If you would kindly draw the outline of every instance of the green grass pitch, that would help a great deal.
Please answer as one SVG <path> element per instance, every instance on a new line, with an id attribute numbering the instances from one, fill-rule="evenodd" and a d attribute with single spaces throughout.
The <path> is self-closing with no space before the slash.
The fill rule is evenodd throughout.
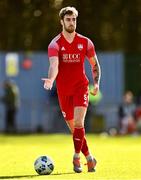
<path id="1" fill-rule="evenodd" d="M 95 173 L 87 173 L 87 166 L 83 165 L 83 173 L 78 174 L 73 172 L 72 167 L 73 144 L 72 142 L 71 135 L 66 134 L 38 135 L 18 135 L 13 136 L 0 134 L 0 179 L 19 179 L 23 180 L 32 179 L 46 180 L 50 179 L 65 180 L 88 180 L 92 179 L 97 180 L 141 180 L 141 136 L 110 137 L 90 134 L 91 135 L 87 135 L 88 143 L 92 153 L 96 158 L 98 162 Z M 54 160 L 55 168 L 51 175 L 38 176 L 34 169 L 33 165 L 36 158 L 41 155 L 48 155 Z M 82 160 L 82 164 L 86 164 L 85 163 L 85 158 L 81 154 Z"/>

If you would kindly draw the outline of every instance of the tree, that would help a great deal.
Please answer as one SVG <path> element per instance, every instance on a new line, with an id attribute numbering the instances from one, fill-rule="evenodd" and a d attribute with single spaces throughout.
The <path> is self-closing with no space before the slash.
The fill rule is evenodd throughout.
<path id="1" fill-rule="evenodd" d="M 128 2 L 123 0 L 104 0 L 106 1 L 98 0 L 79 0 L 81 1 L 73 0 L 48 0 L 44 1 L 40 0 L 0 0 L 0 20 L 1 24 L 0 39 L 0 50 L 16 51 L 19 50 L 47 50 L 47 47 L 51 39 L 61 31 L 58 17 L 58 13 L 61 7 L 68 6 L 74 6 L 78 9 L 80 14 L 78 18 L 78 26 L 77 31 L 87 36 L 91 39 L 96 43 L 97 50 L 104 51 L 118 51 L 120 50 L 126 52 L 137 52 L 141 51 L 140 40 L 141 42 L 141 23 L 140 19 L 141 13 L 141 0 L 133 0 L 135 1 L 128 0 Z"/>

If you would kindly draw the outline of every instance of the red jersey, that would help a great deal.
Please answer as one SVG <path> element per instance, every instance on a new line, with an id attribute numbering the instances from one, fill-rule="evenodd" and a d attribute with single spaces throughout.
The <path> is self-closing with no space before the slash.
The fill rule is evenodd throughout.
<path id="1" fill-rule="evenodd" d="M 51 57 L 57 56 L 59 60 L 59 71 L 57 76 L 56 79 L 57 90 L 59 94 L 69 95 L 73 95 L 77 90 L 77 92 L 83 88 L 87 88 L 88 84 L 88 80 L 86 76 L 85 71 L 84 61 L 86 57 L 89 58 L 95 56 L 95 49 L 93 44 L 91 40 L 77 33 L 75 35 L 74 39 L 72 43 L 69 43 L 65 38 L 62 33 L 61 33 L 52 40 L 48 47 L 48 56 Z"/>

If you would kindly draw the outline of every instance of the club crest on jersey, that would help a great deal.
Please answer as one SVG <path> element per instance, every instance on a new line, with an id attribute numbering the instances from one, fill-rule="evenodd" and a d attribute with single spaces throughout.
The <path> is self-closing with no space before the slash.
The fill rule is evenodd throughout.
<path id="1" fill-rule="evenodd" d="M 83 49 L 83 44 L 78 44 L 78 46 L 77 46 L 80 51 Z"/>

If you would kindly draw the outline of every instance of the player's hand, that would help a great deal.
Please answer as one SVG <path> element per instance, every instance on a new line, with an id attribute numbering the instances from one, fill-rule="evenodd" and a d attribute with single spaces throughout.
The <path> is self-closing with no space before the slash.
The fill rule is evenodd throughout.
<path id="1" fill-rule="evenodd" d="M 95 83 L 93 91 L 90 91 L 90 94 L 94 95 L 93 96 L 97 95 L 97 94 L 99 90 L 99 86 L 100 85 L 96 84 Z"/>
<path id="2" fill-rule="evenodd" d="M 48 90 L 51 90 L 53 85 L 53 81 L 51 79 L 47 78 L 42 78 L 42 79 L 44 82 L 44 88 Z"/>

